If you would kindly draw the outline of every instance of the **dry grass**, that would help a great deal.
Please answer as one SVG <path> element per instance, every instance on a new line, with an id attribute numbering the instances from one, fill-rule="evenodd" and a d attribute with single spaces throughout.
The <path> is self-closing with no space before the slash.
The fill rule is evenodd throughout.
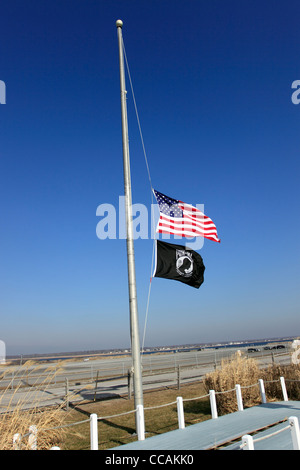
<path id="1" fill-rule="evenodd" d="M 146 431 L 146 437 L 167 432 L 172 430 L 178 428 L 177 408 L 176 403 L 160 408 L 156 408 L 147 410 L 146 408 L 169 404 L 176 401 L 177 396 L 181 396 L 185 399 L 200 397 L 205 394 L 204 388 L 202 382 L 195 383 L 181 386 L 180 391 L 176 387 L 155 391 L 144 392 L 145 421 Z M 135 415 L 132 413 L 127 415 L 113 418 L 101 419 L 98 424 L 99 442 L 99 449 L 108 449 L 137 440 L 135 432 Z M 68 418 L 68 422 L 79 422 L 89 417 L 90 413 L 96 413 L 98 417 L 105 417 L 134 410 L 134 404 L 133 399 L 129 400 L 126 398 L 115 398 L 110 400 L 97 401 L 92 403 L 85 403 L 77 404 L 69 414 Z M 89 434 L 89 423 L 84 423 L 67 429 L 67 431 L 62 448 L 66 450 L 88 450 L 90 445 Z M 188 425 L 211 418 L 209 399 L 202 399 L 184 402 L 185 418 L 186 425 Z"/>
<path id="2" fill-rule="evenodd" d="M 205 377 L 204 384 L 206 391 L 213 390 L 227 393 L 216 393 L 218 412 L 221 415 L 237 411 L 236 391 L 225 392 L 234 389 L 236 384 L 240 385 L 242 389 L 243 404 L 245 408 L 256 405 L 261 403 L 260 390 L 259 392 L 258 380 L 263 378 L 265 387 L 266 394 L 268 401 L 283 400 L 281 385 L 279 380 L 282 375 L 285 378 L 289 399 L 296 400 L 300 400 L 300 388 L 299 384 L 300 376 L 300 372 L 299 365 L 294 365 L 283 366 L 274 364 L 265 369 L 260 369 L 256 361 L 252 358 L 248 358 L 239 354 L 235 354 L 232 358 L 222 361 L 221 368 L 209 374 Z"/>
<path id="3" fill-rule="evenodd" d="M 243 403 L 245 408 L 260 403 L 260 397 L 258 385 L 258 379 L 261 378 L 261 372 L 255 360 L 251 358 L 248 359 L 238 354 L 236 354 L 233 358 L 222 361 L 221 368 L 212 373 L 206 375 L 204 382 L 206 391 L 213 390 L 217 392 L 223 392 L 234 389 L 236 384 L 239 384 L 242 388 Z M 216 395 L 218 411 L 220 415 L 232 412 L 237 411 L 237 403 L 235 389 L 233 391 Z M 243 388 L 254 384 L 255 386 L 248 388 Z"/>
<path id="4" fill-rule="evenodd" d="M 107 449 L 136 440 L 135 425 L 135 414 L 131 413 L 127 415 L 113 418 L 106 417 L 134 410 L 134 399 L 116 398 L 110 400 L 84 401 L 70 407 L 69 411 L 65 412 L 65 403 L 58 407 L 41 408 L 39 401 L 39 392 L 47 389 L 48 385 L 53 382 L 54 376 L 58 371 L 57 367 L 49 367 L 47 376 L 41 385 L 34 384 L 33 376 L 28 375 L 29 368 L 32 364 L 26 363 L 19 371 L 19 379 L 23 377 L 23 381 L 32 385 L 23 389 L 22 399 L 15 404 L 17 395 L 21 390 L 19 386 L 11 393 L 11 383 L 0 395 L 0 406 L 2 413 L 0 417 L 0 450 L 10 450 L 13 446 L 13 435 L 19 433 L 21 437 L 21 450 L 28 450 L 29 427 L 35 424 L 38 430 L 37 441 L 37 450 L 44 450 L 49 449 L 53 446 L 58 446 L 63 450 L 86 450 L 90 448 L 89 415 L 94 413 L 105 418 L 99 421 L 98 425 L 99 433 L 99 449 Z M 164 389 L 159 391 L 144 392 L 144 404 L 145 408 L 173 403 L 162 408 L 145 410 L 146 436 L 167 432 L 178 427 L 176 402 L 178 394 L 184 398 L 193 398 L 204 394 L 203 384 L 201 382 L 182 386 L 179 392 L 176 387 Z M 211 417 L 208 399 L 201 399 L 185 402 L 185 412 L 186 426 Z M 23 410 L 27 402 L 35 402 L 35 408 L 28 410 Z M 8 393 L 11 399 L 5 406 L 6 400 Z M 6 368 L 6 377 L 11 372 Z M 76 424 L 68 428 L 68 424 Z"/>
<path id="5" fill-rule="evenodd" d="M 61 428 L 63 416 L 59 409 L 51 409 L 46 411 L 34 409 L 29 411 L 22 411 L 18 409 L 13 413 L 1 416 L 0 421 L 0 430 L 1 434 L 0 443 L 0 450 L 11 450 L 13 447 L 13 436 L 18 433 L 20 436 L 20 442 L 16 448 L 23 450 L 30 450 L 29 435 L 29 427 L 35 424 L 38 430 L 37 439 L 37 445 L 39 450 L 44 450 L 49 449 L 53 446 L 59 446 L 63 438 L 62 433 L 63 429 Z"/>
<path id="6" fill-rule="evenodd" d="M 271 400 L 277 399 L 278 400 L 282 400 L 282 392 L 280 382 L 280 377 L 284 377 L 286 385 L 288 396 L 290 400 L 300 400 L 300 369 L 299 365 L 292 364 L 284 366 L 277 364 L 273 364 L 273 365 L 264 370 L 261 378 L 264 380 L 266 394 L 268 399 Z"/>
<path id="7" fill-rule="evenodd" d="M 20 384 L 11 391 L 13 387 L 12 380 L 1 393 L 0 398 L 1 415 L 0 416 L 0 450 L 8 450 L 12 449 L 13 437 L 16 433 L 20 435 L 20 443 L 19 448 L 23 450 L 29 449 L 28 439 L 29 435 L 29 427 L 33 425 L 37 426 L 38 432 L 38 449 L 48 449 L 61 442 L 63 431 L 61 427 L 64 419 L 64 414 L 60 411 L 64 404 L 57 407 L 43 409 L 40 405 L 40 392 L 45 391 L 58 371 L 58 367 L 50 367 L 46 370 L 46 374 L 43 382 L 38 385 L 34 383 L 34 379 L 29 372 L 29 367 L 33 364 L 27 362 L 18 370 L 18 374 L 14 376 L 14 381 Z M 11 373 L 12 369 L 7 368 L 2 375 L 3 380 Z M 30 379 L 32 383 L 31 387 L 21 388 L 21 384 L 25 382 L 28 383 Z M 35 403 L 35 407 L 27 410 L 26 405 L 28 402 Z"/>

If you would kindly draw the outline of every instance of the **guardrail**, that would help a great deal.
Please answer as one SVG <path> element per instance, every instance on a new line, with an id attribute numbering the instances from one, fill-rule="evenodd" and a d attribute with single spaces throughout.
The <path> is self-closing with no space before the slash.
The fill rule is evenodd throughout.
<path id="1" fill-rule="evenodd" d="M 0 375 L 0 389 L 5 390 L 12 390 L 28 387 L 38 387 L 46 382 L 48 386 L 57 386 L 63 384 L 68 380 L 68 384 L 78 384 L 82 385 L 117 379 L 121 377 L 128 377 L 130 366 L 130 358 L 127 363 L 123 360 L 119 362 L 108 362 L 106 366 L 98 366 L 91 361 L 91 363 L 77 363 L 71 366 L 67 364 L 35 365 L 30 364 L 12 368 L 7 367 Z M 178 354 L 173 354 L 172 358 L 166 360 L 165 356 L 143 358 L 143 376 L 148 376 L 159 373 L 172 373 L 173 370 L 178 376 L 177 382 L 180 382 L 180 372 L 188 369 L 203 370 L 203 376 L 209 370 L 214 370 L 220 365 L 222 360 L 228 356 L 222 355 L 229 352 L 224 349 L 215 351 L 215 356 L 208 361 L 202 359 L 205 351 L 197 352 L 196 350 L 188 359 L 185 352 L 179 358 Z M 291 359 L 288 351 L 282 352 L 263 351 L 259 353 L 250 353 L 249 357 L 255 357 L 259 362 L 260 368 L 271 363 L 280 363 Z"/>

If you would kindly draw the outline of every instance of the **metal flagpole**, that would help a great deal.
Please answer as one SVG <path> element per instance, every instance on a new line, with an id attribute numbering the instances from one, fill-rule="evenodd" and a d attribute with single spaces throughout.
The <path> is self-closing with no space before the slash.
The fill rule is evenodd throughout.
<path id="1" fill-rule="evenodd" d="M 136 409 L 138 405 L 143 405 L 143 397 L 142 378 L 140 352 L 139 330 L 135 271 L 134 248 L 132 222 L 132 202 L 131 187 L 130 164 L 129 152 L 128 133 L 127 111 L 125 81 L 122 30 L 123 22 L 118 19 L 116 23 L 117 29 L 119 49 L 120 73 L 121 105 L 122 123 L 123 158 L 124 172 L 125 205 L 126 215 L 127 239 L 128 282 L 129 288 L 130 323 L 131 345 L 133 368 L 134 397 Z"/>

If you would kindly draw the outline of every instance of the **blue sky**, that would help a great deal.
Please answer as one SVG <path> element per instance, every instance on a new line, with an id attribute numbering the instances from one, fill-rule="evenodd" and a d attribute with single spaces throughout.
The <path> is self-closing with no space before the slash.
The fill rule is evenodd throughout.
<path id="1" fill-rule="evenodd" d="M 153 279 L 145 344 L 150 346 L 300 335 L 299 318 L 299 153 L 300 106 L 292 103 L 292 82 L 300 79 L 299 5 L 298 1 L 216 0 L 152 1 L 56 0 L 52 2 L 5 0 L 1 3 L 0 28 L 0 79 L 6 83 L 6 104 L 0 106 L 0 289 L 1 339 L 6 342 L 7 354 L 17 354 L 130 347 L 126 240 L 101 240 L 96 236 L 97 206 L 106 203 L 118 208 L 119 196 L 124 194 L 121 128 L 118 50 L 115 21 L 120 17 L 124 22 L 123 33 L 153 185 L 158 191 L 191 204 L 204 204 L 205 212 L 216 224 L 221 244 L 206 240 L 200 252 L 206 267 L 204 284 L 198 290 L 174 281 Z M 133 201 L 150 207 L 151 193 L 129 83 L 127 77 L 129 130 Z M 135 240 L 137 285 L 140 325 L 143 329 L 151 268 L 152 240 Z"/>

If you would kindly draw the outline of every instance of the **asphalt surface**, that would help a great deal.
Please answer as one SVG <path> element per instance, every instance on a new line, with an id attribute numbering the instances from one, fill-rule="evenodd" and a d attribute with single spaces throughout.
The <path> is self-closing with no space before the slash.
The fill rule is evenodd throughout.
<path id="1" fill-rule="evenodd" d="M 46 364 L 25 364 L 21 366 L 2 366 L 0 370 L 3 375 L 0 384 L 2 390 L 0 397 L 0 413 L 12 409 L 17 405 L 23 408 L 42 407 L 52 405 L 60 405 L 65 402 L 67 391 L 70 402 L 118 397 L 128 394 L 128 372 L 131 368 L 131 357 L 126 357 L 88 359 L 62 361 L 58 363 Z M 214 370 L 220 363 L 223 358 L 230 357 L 238 351 L 235 347 L 209 350 L 144 355 L 142 359 L 143 375 L 143 386 L 144 390 L 160 388 L 178 385 L 178 379 L 180 376 L 180 384 L 200 380 L 205 374 Z M 286 350 L 266 351 L 262 349 L 257 352 L 249 353 L 249 357 L 255 357 L 261 366 L 266 366 L 274 361 L 281 364 L 290 363 L 290 357 Z M 247 354 L 247 348 L 241 351 Z"/>

